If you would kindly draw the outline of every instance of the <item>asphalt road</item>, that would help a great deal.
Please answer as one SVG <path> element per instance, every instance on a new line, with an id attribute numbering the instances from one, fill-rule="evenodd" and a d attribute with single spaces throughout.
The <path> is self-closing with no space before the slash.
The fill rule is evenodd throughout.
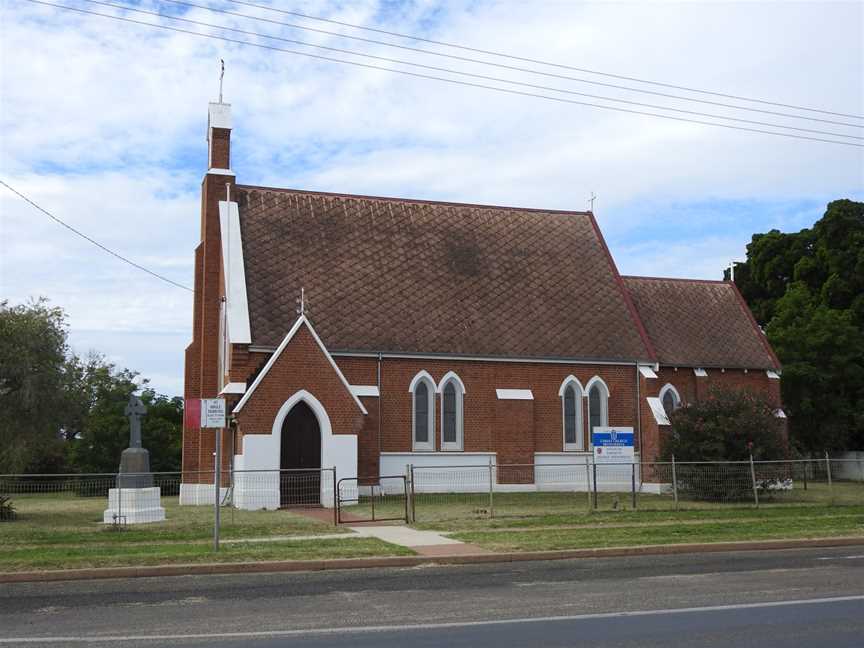
<path id="1" fill-rule="evenodd" d="M 330 572 L 133 579 L 0 586 L 0 646 L 174 646 L 243 647 L 302 646 L 497 646 L 814 646 L 864 646 L 864 546 L 847 548 L 579 560 L 467 566 L 425 567 Z"/>

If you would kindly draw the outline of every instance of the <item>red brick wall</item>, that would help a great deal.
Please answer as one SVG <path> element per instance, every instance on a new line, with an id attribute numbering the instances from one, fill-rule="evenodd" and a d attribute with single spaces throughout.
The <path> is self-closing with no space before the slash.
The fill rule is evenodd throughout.
<path id="1" fill-rule="evenodd" d="M 270 434 L 278 411 L 288 398 L 300 390 L 307 390 L 319 400 L 327 412 L 334 434 L 359 434 L 364 426 L 364 416 L 349 392 L 317 344 L 306 326 L 301 326 L 244 406 L 237 416 L 238 426 L 241 435 L 256 434 Z"/>
<path id="2" fill-rule="evenodd" d="M 636 426 L 635 371 L 634 366 L 579 365 L 448 360 L 432 360 L 383 358 L 381 370 L 381 443 L 383 452 L 405 452 L 413 450 L 411 437 L 413 406 L 409 385 L 415 375 L 423 369 L 438 383 L 448 371 L 453 371 L 461 378 L 466 390 L 463 403 L 464 437 L 464 452 L 493 452 L 498 444 L 498 429 L 496 388 L 532 389 L 533 393 L 531 430 L 533 438 L 532 461 L 534 452 L 555 452 L 563 450 L 563 439 L 561 402 L 558 391 L 564 379 L 572 373 L 584 386 L 594 375 L 600 375 L 610 389 L 609 410 L 610 425 Z M 337 362 L 351 384 L 375 384 L 377 358 L 336 357 Z M 441 448 L 441 398 L 435 395 L 435 428 L 436 450 Z M 583 417 L 587 449 L 587 413 L 583 398 Z"/>
<path id="3" fill-rule="evenodd" d="M 534 463 L 535 441 L 534 418 L 534 400 L 496 400 L 494 439 L 498 465 L 523 464 L 518 468 L 500 468 L 498 472 L 498 483 L 533 483 L 534 479 L 533 470 L 523 465 Z"/>

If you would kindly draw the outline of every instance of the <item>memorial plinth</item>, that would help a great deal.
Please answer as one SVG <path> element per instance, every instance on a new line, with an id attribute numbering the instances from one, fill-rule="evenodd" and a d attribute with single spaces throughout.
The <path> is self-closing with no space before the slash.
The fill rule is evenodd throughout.
<path id="1" fill-rule="evenodd" d="M 130 446 L 122 452 L 116 488 L 109 489 L 108 500 L 108 507 L 103 514 L 103 522 L 107 524 L 136 524 L 165 521 L 165 511 L 161 504 L 161 489 L 153 485 L 153 476 L 150 472 L 148 451 L 142 447 L 140 421 L 140 417 L 146 414 L 146 408 L 138 397 L 131 395 L 124 413 L 130 419 Z"/>

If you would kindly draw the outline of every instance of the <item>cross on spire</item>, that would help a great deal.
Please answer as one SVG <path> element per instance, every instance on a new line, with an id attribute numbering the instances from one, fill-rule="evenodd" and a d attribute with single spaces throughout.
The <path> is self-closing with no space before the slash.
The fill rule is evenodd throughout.
<path id="1" fill-rule="evenodd" d="M 592 190 L 591 195 L 591 196 L 589 200 L 590 206 L 590 210 L 593 214 L 594 207 L 594 203 L 596 199 L 596 195 Z"/>
<path id="2" fill-rule="evenodd" d="M 223 101 L 223 81 L 225 69 L 224 59 L 220 59 L 220 63 L 221 67 L 219 81 L 219 103 L 221 104 Z"/>
<path id="3" fill-rule="evenodd" d="M 306 312 L 305 290 L 302 286 L 301 289 L 300 296 L 297 300 L 298 305 L 297 312 L 299 316 L 305 316 Z"/>

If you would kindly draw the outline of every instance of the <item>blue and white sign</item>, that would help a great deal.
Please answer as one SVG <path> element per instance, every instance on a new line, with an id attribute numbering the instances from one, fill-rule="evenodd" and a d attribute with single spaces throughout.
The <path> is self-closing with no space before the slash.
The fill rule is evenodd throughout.
<path id="1" fill-rule="evenodd" d="M 592 440 L 595 463 L 632 463 L 634 459 L 634 432 L 632 427 L 598 427 L 593 428 Z"/>

